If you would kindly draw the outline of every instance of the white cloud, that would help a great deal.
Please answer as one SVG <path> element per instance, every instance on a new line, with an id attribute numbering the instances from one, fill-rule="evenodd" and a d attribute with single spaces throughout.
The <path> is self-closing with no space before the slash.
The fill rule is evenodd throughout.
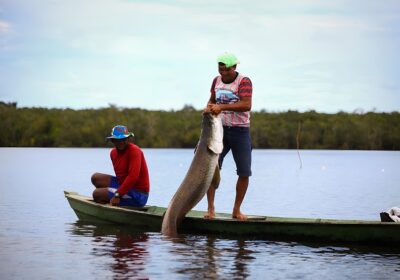
<path id="1" fill-rule="evenodd" d="M 12 27 L 11 29 L 11 24 L 8 22 L 0 20 L 0 51 L 8 51 L 13 49 L 9 43 L 9 37 L 11 33 Z"/>
<path id="2" fill-rule="evenodd" d="M 10 23 L 9 23 L 5 21 L 1 21 L 0 19 L 0 35 L 2 34 L 9 33 L 11 29 L 11 27 Z"/>
<path id="3" fill-rule="evenodd" d="M 236 53 L 242 62 L 239 66 L 239 71 L 250 76 L 255 86 L 254 108 L 278 109 L 293 108 L 307 109 L 313 96 L 318 96 L 315 109 L 340 108 L 349 91 L 368 92 L 379 95 L 379 84 L 390 84 L 394 88 L 399 88 L 395 70 L 400 61 L 397 57 L 399 24 L 400 20 L 396 3 L 389 1 L 386 6 L 374 1 L 349 0 L 328 1 L 306 0 L 270 2 L 254 1 L 250 4 L 243 0 L 199 1 L 153 1 L 101 0 L 84 1 L 40 0 L 13 0 L 6 3 L 2 8 L 9 21 L 0 20 L 0 47 L 7 42 L 19 46 L 13 57 L 5 51 L 7 64 L 1 65 L 9 75 L 10 79 L 3 78 L 1 86 L 15 90 L 11 83 L 20 85 L 20 91 L 40 93 L 45 88 L 49 99 L 52 92 L 58 92 L 56 101 L 65 106 L 75 94 L 82 93 L 81 103 L 84 108 L 92 100 L 100 104 L 114 103 L 133 104 L 156 109 L 165 106 L 180 108 L 187 102 L 200 109 L 206 101 L 212 77 L 217 74 L 215 67 L 215 56 L 226 49 Z M 18 63 L 21 59 L 31 62 L 31 69 Z M 354 94 L 363 102 L 376 99 Z M 32 79 L 36 81 L 36 87 L 31 86 Z"/>

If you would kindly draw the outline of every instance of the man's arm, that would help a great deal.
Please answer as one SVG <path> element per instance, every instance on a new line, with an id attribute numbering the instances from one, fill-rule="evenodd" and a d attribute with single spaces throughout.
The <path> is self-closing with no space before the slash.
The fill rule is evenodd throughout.
<path id="1" fill-rule="evenodd" d="M 249 97 L 242 97 L 238 102 L 230 104 L 210 104 L 210 101 L 207 108 L 212 114 L 216 114 L 217 115 L 221 113 L 221 111 L 230 111 L 241 112 L 250 111 L 252 106 L 252 100 L 251 96 L 247 96 Z"/>
<path id="2" fill-rule="evenodd" d="M 205 109 L 202 111 L 205 113 L 209 113 L 211 112 L 210 108 L 214 105 L 216 104 L 216 102 L 215 93 L 212 92 L 210 96 L 210 98 Z"/>
<path id="3" fill-rule="evenodd" d="M 207 106 L 211 104 L 216 104 L 216 96 L 214 92 L 212 92 L 210 96 L 209 100 L 207 104 Z"/>
<path id="4" fill-rule="evenodd" d="M 210 111 L 210 109 L 209 109 L 212 104 L 216 104 L 216 103 L 215 86 L 217 78 L 218 77 L 215 77 L 212 83 L 210 90 L 210 97 L 206 107 L 203 112 L 205 113 L 209 113 Z"/>

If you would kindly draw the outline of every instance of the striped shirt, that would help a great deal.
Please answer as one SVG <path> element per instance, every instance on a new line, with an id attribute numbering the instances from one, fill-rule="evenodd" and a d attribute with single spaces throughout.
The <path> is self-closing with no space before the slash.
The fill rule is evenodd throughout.
<path id="1" fill-rule="evenodd" d="M 237 102 L 243 97 L 252 97 L 252 84 L 251 80 L 247 77 L 246 77 L 239 74 L 234 81 L 226 85 L 222 80 L 222 76 L 218 76 L 214 78 L 211 88 L 211 94 L 215 94 L 216 104 L 232 104 Z M 227 111 L 222 111 L 221 114 L 222 124 L 225 126 L 250 127 L 250 111 L 241 112 Z"/>

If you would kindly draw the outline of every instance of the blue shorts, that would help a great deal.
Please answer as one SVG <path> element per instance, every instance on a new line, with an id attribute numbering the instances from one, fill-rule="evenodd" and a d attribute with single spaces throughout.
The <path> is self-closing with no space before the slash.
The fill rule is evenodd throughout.
<path id="1" fill-rule="evenodd" d="M 223 150 L 219 158 L 219 166 L 221 169 L 224 158 L 231 149 L 232 153 L 236 165 L 237 171 L 237 176 L 248 177 L 252 175 L 251 166 L 251 155 L 252 149 L 251 142 L 250 131 L 249 127 L 233 127 L 223 126 L 224 133 L 223 138 Z"/>
<path id="2" fill-rule="evenodd" d="M 148 198 L 148 193 L 141 192 L 136 190 L 130 190 L 129 192 L 122 197 L 121 198 L 119 206 L 128 206 L 141 207 L 146 205 Z M 113 196 L 114 198 L 114 194 L 120 186 L 116 177 L 112 176 L 108 191 L 110 201 Z"/>

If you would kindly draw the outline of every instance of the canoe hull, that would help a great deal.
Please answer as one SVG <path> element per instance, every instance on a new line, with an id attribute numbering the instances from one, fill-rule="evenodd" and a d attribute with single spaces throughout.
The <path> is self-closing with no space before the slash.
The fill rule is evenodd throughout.
<path id="1" fill-rule="evenodd" d="M 291 218 L 256 216 L 250 216 L 249 221 L 240 221 L 231 218 L 229 214 L 218 213 L 216 219 L 211 220 L 202 218 L 205 212 L 199 211 L 189 211 L 178 231 L 184 232 L 225 235 L 237 235 L 249 238 L 254 238 L 280 240 L 301 240 L 360 243 L 364 244 L 387 245 L 400 244 L 400 223 L 394 223 L 374 221 L 340 220 Z M 72 208 L 80 220 L 89 220 L 128 225 L 145 231 L 160 231 L 165 208 L 153 206 L 146 206 L 141 208 L 125 207 L 116 207 L 95 203 L 88 197 L 82 196 L 76 193 L 65 191 L 65 195 Z"/>
<path id="2" fill-rule="evenodd" d="M 135 208 L 121 207 L 114 207 L 107 205 L 102 205 L 94 202 L 88 198 L 86 200 L 84 197 L 72 192 L 68 192 L 68 194 L 65 194 L 71 207 L 75 212 L 77 216 L 80 220 L 101 222 L 106 223 L 113 223 L 129 225 L 142 228 L 141 229 L 152 231 L 161 231 L 162 214 L 152 214 L 146 213 L 140 210 L 132 210 Z M 145 208 L 136 208 L 139 209 L 147 209 Z"/>
<path id="3" fill-rule="evenodd" d="M 255 238 L 279 240 L 303 240 L 318 241 L 347 242 L 378 245 L 391 244 L 400 244 L 399 236 L 400 232 L 400 225 L 392 223 L 385 225 L 381 222 L 373 223 L 352 223 L 320 222 L 316 223 L 312 222 L 298 222 L 272 221 L 254 221 L 231 223 L 233 222 L 217 220 L 209 222 L 205 225 L 201 222 L 190 219 L 186 219 L 181 228 L 191 232 L 221 234 L 232 234 Z"/>

